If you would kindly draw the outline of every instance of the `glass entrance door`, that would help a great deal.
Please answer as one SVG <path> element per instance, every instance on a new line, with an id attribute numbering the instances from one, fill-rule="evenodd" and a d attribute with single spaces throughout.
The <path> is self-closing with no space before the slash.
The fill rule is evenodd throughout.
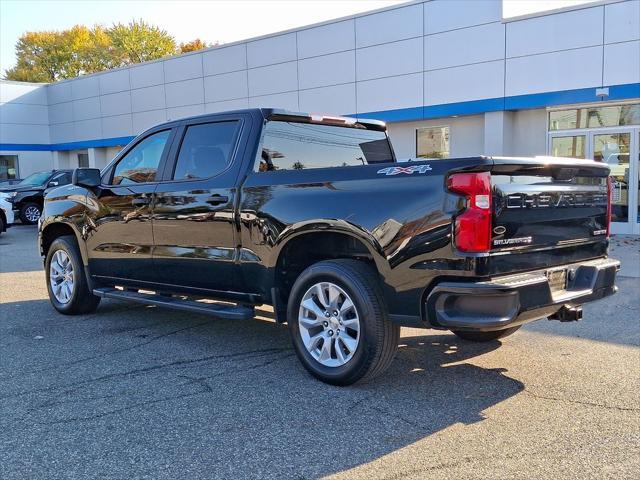
<path id="1" fill-rule="evenodd" d="M 600 162 L 606 163 L 611 169 L 610 174 L 612 181 L 612 233 L 628 234 L 633 233 L 640 233 L 638 225 L 638 201 L 639 177 L 640 173 L 638 157 L 639 129 L 620 129 L 594 130 L 589 132 L 589 140 L 588 157 Z"/>
<path id="2" fill-rule="evenodd" d="M 638 205 L 640 198 L 639 186 L 640 170 L 640 102 L 634 100 L 617 104 L 605 103 L 553 108 L 548 110 L 548 140 L 547 151 L 550 155 L 577 158 L 588 158 L 607 163 L 610 167 L 613 186 L 612 233 L 640 234 L 640 223 Z"/>

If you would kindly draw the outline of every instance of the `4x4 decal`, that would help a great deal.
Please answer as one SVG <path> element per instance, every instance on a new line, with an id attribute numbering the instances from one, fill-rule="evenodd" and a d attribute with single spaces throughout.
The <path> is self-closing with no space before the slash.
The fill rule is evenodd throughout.
<path id="1" fill-rule="evenodd" d="M 412 165 L 414 166 L 402 167 L 398 166 L 394 167 L 388 167 L 377 171 L 377 174 L 393 175 L 402 174 L 411 174 L 416 173 L 423 174 L 433 169 L 429 165 Z"/>

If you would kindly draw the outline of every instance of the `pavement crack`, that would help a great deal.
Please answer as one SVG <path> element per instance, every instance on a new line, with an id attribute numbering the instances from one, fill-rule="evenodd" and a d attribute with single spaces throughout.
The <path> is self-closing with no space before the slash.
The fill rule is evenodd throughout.
<path id="1" fill-rule="evenodd" d="M 237 373 L 250 371 L 266 367 L 280 360 L 290 357 L 294 355 L 293 353 L 287 353 L 287 354 L 262 362 L 258 364 L 247 367 L 243 367 L 235 369 L 229 370 L 224 371 L 208 377 L 204 377 L 205 380 L 216 378 L 233 373 Z M 283 351 L 289 349 L 282 349 Z"/>
<path id="2" fill-rule="evenodd" d="M 67 418 L 50 422 L 34 422 L 42 425 L 46 425 L 71 424 L 76 422 L 96 420 L 108 416 L 124 412 L 138 408 L 162 403 L 174 400 L 196 396 L 208 393 L 207 391 L 199 391 L 197 392 L 187 393 L 179 395 L 161 398 L 154 400 L 150 400 L 133 404 L 120 408 L 88 416 L 82 416 Z"/>
<path id="3" fill-rule="evenodd" d="M 105 375 L 64 385 L 53 385 L 53 386 L 0 396 L 0 400 L 16 398 L 26 395 L 53 391 L 58 389 L 69 388 L 65 393 L 71 393 L 79 387 L 108 380 L 116 379 L 134 375 L 144 374 L 158 370 L 167 368 L 178 367 L 215 360 L 224 359 L 229 359 L 243 357 L 253 358 L 281 352 L 289 350 L 288 348 L 270 348 L 268 349 L 256 350 L 232 353 L 228 354 L 219 354 L 193 359 L 179 360 L 158 365 Z"/>
<path id="4" fill-rule="evenodd" d="M 414 422 L 395 412 L 370 404 L 365 407 L 367 407 L 385 415 L 387 415 L 403 422 L 413 427 L 418 431 L 422 433 L 428 434 L 430 431 L 421 424 Z"/>
<path id="5" fill-rule="evenodd" d="M 196 384 L 200 385 L 208 392 L 213 394 L 213 390 L 210 384 L 206 381 L 206 377 L 194 377 L 186 375 L 178 375 L 178 377 L 187 379 L 189 381 L 183 385 L 187 385 Z"/>
<path id="6" fill-rule="evenodd" d="M 572 399 L 542 395 L 525 388 L 523 392 L 532 397 L 537 399 L 546 400 L 569 403 L 572 404 L 606 409 L 611 410 L 639 412 L 640 408 L 628 407 L 617 406 L 613 405 L 609 405 L 593 402 Z"/>
<path id="7" fill-rule="evenodd" d="M 114 350 L 97 355 L 82 358 L 70 362 L 66 362 L 49 366 L 45 368 L 20 372 L 19 373 L 0 377 L 1 380 L 12 378 L 18 375 L 24 375 L 38 373 L 43 373 L 63 367 L 69 367 L 90 361 L 115 355 L 140 348 L 163 338 L 191 329 L 211 323 L 207 321 L 161 334 L 153 337 L 143 342 L 138 343 L 132 346 Z"/>
<path id="8" fill-rule="evenodd" d="M 293 355 L 293 353 L 288 353 L 270 360 L 264 361 L 258 364 L 245 368 L 222 372 L 220 374 L 208 377 L 194 377 L 186 375 L 177 375 L 190 381 L 184 385 L 193 384 L 201 385 L 202 389 L 196 392 L 187 393 L 158 399 L 135 403 L 124 407 L 93 415 L 73 417 L 49 422 L 35 422 L 41 425 L 47 425 L 68 424 L 83 421 L 89 421 L 124 412 L 126 411 L 179 399 L 191 397 L 199 395 L 214 393 L 213 389 L 206 380 L 212 378 L 218 377 L 232 373 L 255 370 L 272 364 L 278 361 Z"/>

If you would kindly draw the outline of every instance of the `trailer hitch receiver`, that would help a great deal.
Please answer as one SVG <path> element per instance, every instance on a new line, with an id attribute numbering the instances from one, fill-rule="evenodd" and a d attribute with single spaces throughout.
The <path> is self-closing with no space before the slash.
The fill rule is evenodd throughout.
<path id="1" fill-rule="evenodd" d="M 567 322 L 578 321 L 582 319 L 583 313 L 582 306 L 573 307 L 569 305 L 565 305 L 554 314 L 549 317 L 549 320 L 557 320 L 561 322 Z"/>

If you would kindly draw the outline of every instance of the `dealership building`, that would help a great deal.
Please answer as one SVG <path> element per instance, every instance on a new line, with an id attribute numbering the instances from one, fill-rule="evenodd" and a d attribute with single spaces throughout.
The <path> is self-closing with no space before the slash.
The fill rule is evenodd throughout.
<path id="1" fill-rule="evenodd" d="M 548 155 L 595 159 L 609 163 L 614 180 L 615 232 L 640 233 L 638 205 L 640 166 L 640 0 L 610 0 L 503 20 L 501 0 L 430 0 L 412 2 L 173 57 L 50 84 L 0 81 L 0 179 L 26 176 L 38 170 L 84 166 L 102 167 L 137 134 L 158 123 L 187 116 L 251 107 L 274 107 L 297 111 L 345 115 L 386 120 L 398 159 L 494 155 L 525 156 Z"/>

